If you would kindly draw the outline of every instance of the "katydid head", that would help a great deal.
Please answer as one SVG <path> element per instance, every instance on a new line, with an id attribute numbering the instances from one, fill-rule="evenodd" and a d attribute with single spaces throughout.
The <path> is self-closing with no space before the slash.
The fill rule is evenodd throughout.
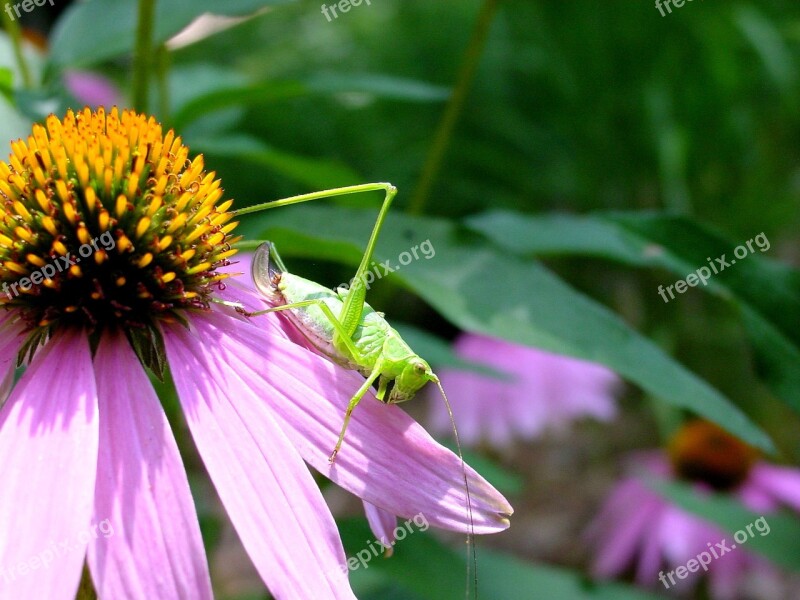
<path id="1" fill-rule="evenodd" d="M 431 381 L 438 382 L 438 378 L 433 372 L 429 364 L 423 359 L 417 356 L 414 356 L 408 360 L 398 376 L 396 378 L 387 402 L 390 403 L 397 403 L 406 401 L 412 399 L 416 394 L 427 382 Z"/>

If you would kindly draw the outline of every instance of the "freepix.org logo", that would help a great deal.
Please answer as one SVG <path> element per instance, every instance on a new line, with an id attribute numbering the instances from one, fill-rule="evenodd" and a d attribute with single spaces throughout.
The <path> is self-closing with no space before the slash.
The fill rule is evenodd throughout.
<path id="1" fill-rule="evenodd" d="M 12 22 L 21 17 L 20 7 L 26 14 L 32 12 L 36 7 L 40 7 L 49 4 L 50 6 L 54 6 L 54 0 L 23 0 L 22 2 L 14 3 L 7 2 L 4 9 Z"/>
<path id="2" fill-rule="evenodd" d="M 2 292 L 11 300 L 20 294 L 28 291 L 35 285 L 40 285 L 46 280 L 51 280 L 57 274 L 68 270 L 74 265 L 80 262 L 82 258 L 87 258 L 99 250 L 98 241 L 102 244 L 102 248 L 107 252 L 115 248 L 116 242 L 111 232 L 107 231 L 87 243 L 81 245 L 78 250 L 79 256 L 74 256 L 69 252 L 62 256 L 55 256 L 53 261 L 45 264 L 38 269 L 12 283 L 4 283 Z"/>
<path id="3" fill-rule="evenodd" d="M 769 534 L 771 528 L 763 515 L 733 535 L 735 542 L 728 545 L 728 541 L 724 538 L 712 546 L 711 542 L 707 543 L 708 551 L 703 551 L 682 565 L 671 571 L 659 571 L 659 579 L 667 589 L 676 584 L 675 576 L 680 580 L 686 579 L 691 573 L 697 573 L 700 568 L 707 572 L 712 561 L 719 559 L 746 543 L 750 539 L 755 538 L 754 527 L 761 537 Z"/>

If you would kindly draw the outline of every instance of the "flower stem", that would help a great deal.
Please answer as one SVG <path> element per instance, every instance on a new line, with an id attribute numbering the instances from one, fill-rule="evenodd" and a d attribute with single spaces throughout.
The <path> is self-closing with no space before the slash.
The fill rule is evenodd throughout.
<path id="1" fill-rule="evenodd" d="M 157 51 L 156 58 L 158 83 L 159 111 L 159 116 L 162 122 L 169 121 L 170 104 L 169 81 L 169 71 L 171 64 L 171 57 L 166 44 L 161 44 Z"/>
<path id="2" fill-rule="evenodd" d="M 133 88 L 133 104 L 138 111 L 147 113 L 148 109 L 149 93 L 148 87 L 153 59 L 152 39 L 153 35 L 156 0 L 139 0 L 138 9 L 138 19 L 135 50 L 134 51 Z"/>
<path id="3" fill-rule="evenodd" d="M 409 214 L 422 214 L 433 184 L 440 170 L 448 146 L 482 55 L 490 27 L 500 0 L 485 0 L 478 16 L 461 64 L 454 89 L 435 133 L 433 142 L 429 150 L 423 170 L 408 209 Z"/>
<path id="4" fill-rule="evenodd" d="M 31 88 L 33 84 L 32 76 L 24 56 L 22 45 L 22 37 L 21 30 L 18 23 L 5 11 L 1 11 L 3 26 L 11 39 L 15 58 L 22 77 L 23 85 L 26 88 Z"/>

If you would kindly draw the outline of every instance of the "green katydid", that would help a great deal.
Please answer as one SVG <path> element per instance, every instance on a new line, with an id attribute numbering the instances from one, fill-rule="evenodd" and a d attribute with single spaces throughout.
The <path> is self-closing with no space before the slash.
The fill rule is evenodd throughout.
<path id="1" fill-rule="evenodd" d="M 379 233 L 397 190 L 391 183 L 370 183 L 305 194 L 240 209 L 234 212 L 239 215 L 325 198 L 361 192 L 385 190 L 385 198 L 359 266 L 349 288 L 343 287 L 332 290 L 312 281 L 288 273 L 273 244 L 266 242 L 257 247 L 252 264 L 252 277 L 259 292 L 277 306 L 265 310 L 249 313 L 239 310 L 249 317 L 286 310 L 290 320 L 322 354 L 341 366 L 359 372 L 367 378 L 348 403 L 342 428 L 328 462 L 333 463 L 342 445 L 352 412 L 377 379 L 378 383 L 377 398 L 386 403 L 397 403 L 409 400 L 428 382 L 433 382 L 438 386 L 448 411 L 462 468 L 471 531 L 474 527 L 470 492 L 461 446 L 451 407 L 440 381 L 427 362 L 416 354 L 381 314 L 366 303 L 367 283 L 365 276 L 371 263 Z M 473 571 L 473 582 L 477 587 L 477 562 L 471 533 L 467 539 L 472 559 L 468 562 L 467 581 Z M 393 386 L 387 397 L 386 393 L 391 382 Z"/>
<path id="2" fill-rule="evenodd" d="M 349 402 L 338 441 L 329 459 L 332 464 L 341 447 L 352 412 L 377 379 L 378 385 L 376 396 L 381 401 L 392 404 L 410 400 L 429 381 L 438 386 L 450 413 L 457 442 L 458 438 L 449 402 L 439 380 L 428 363 L 414 352 L 383 316 L 366 303 L 367 284 L 365 276 L 371 262 L 379 233 L 397 189 L 388 182 L 345 187 L 302 195 L 244 208 L 234 212 L 239 215 L 333 196 L 384 189 L 386 195 L 360 264 L 349 289 L 342 287 L 332 290 L 312 281 L 288 273 L 273 245 L 268 242 L 257 248 L 252 265 L 253 280 L 259 292 L 277 306 L 247 315 L 253 316 L 280 311 L 288 311 L 290 320 L 320 352 L 343 367 L 358 371 L 367 378 Z M 387 398 L 386 393 L 391 382 L 393 386 Z"/>

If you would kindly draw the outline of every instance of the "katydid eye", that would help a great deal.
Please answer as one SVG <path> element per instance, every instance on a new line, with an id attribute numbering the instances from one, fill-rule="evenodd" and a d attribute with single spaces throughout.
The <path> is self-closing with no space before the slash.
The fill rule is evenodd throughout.
<path id="1" fill-rule="evenodd" d="M 421 375 L 427 372 L 427 367 L 422 363 L 414 363 L 414 368 L 417 373 Z"/>

